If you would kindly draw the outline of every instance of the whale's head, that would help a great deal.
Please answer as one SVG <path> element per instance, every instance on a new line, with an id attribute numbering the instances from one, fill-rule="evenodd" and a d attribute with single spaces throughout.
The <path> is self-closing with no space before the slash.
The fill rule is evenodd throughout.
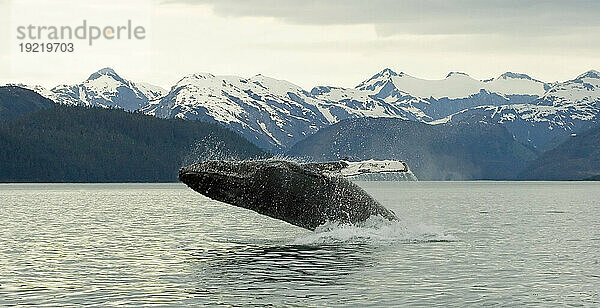
<path id="1" fill-rule="evenodd" d="M 184 183 L 196 191 L 212 199 L 236 205 L 245 204 L 252 198 L 271 190 L 274 182 L 284 181 L 294 178 L 307 178 L 297 176 L 298 174 L 311 175 L 309 178 L 313 178 L 318 175 L 312 172 L 304 170 L 300 165 L 292 162 L 276 160 L 259 160 L 255 161 L 207 161 L 184 167 L 179 170 L 179 180 Z"/>
<path id="2" fill-rule="evenodd" d="M 181 168 L 179 172 L 179 180 L 198 192 L 212 199 L 228 203 L 232 203 L 245 194 L 247 184 L 255 170 L 251 165 L 246 162 L 222 161 L 206 161 Z"/>

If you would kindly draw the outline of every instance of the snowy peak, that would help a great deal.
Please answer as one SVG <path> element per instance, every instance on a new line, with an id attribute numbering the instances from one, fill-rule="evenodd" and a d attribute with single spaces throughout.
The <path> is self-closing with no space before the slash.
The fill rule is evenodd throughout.
<path id="1" fill-rule="evenodd" d="M 580 80 L 586 78 L 596 79 L 600 79 L 600 72 L 599 72 L 595 70 L 591 70 L 589 71 L 584 73 L 580 75 L 576 78 L 576 80 Z"/>
<path id="2" fill-rule="evenodd" d="M 388 68 L 385 68 L 380 72 L 373 77 L 380 75 L 379 76 L 386 78 L 388 78 L 394 76 L 398 76 L 398 74 L 392 70 Z"/>
<path id="3" fill-rule="evenodd" d="M 463 77 L 472 78 L 467 74 L 462 72 L 458 72 L 454 71 L 447 74 L 446 79 L 453 77 Z"/>
<path id="4" fill-rule="evenodd" d="M 213 82 L 217 78 L 213 75 L 208 73 L 194 73 L 196 74 L 192 74 L 184 76 L 183 78 L 178 81 L 174 87 L 178 87 L 190 84 L 200 84 L 208 82 L 212 80 Z"/>
<path id="5" fill-rule="evenodd" d="M 316 86 L 310 91 L 310 95 L 312 96 L 316 96 L 323 95 L 329 93 L 334 89 L 342 89 L 344 88 L 325 86 Z"/>
<path id="6" fill-rule="evenodd" d="M 109 67 L 105 67 L 97 71 L 98 74 L 111 75 L 116 75 L 116 73 L 113 69 Z"/>
<path id="7" fill-rule="evenodd" d="M 184 79 L 198 79 L 200 80 L 205 79 L 210 79 L 215 78 L 215 75 L 214 75 L 210 73 L 194 73 L 196 74 L 189 75 L 184 77 Z"/>
<path id="8" fill-rule="evenodd" d="M 138 84 L 120 77 L 112 68 L 104 68 L 92 74 L 84 81 L 80 84 L 72 85 L 64 85 L 55 87 L 52 91 L 55 95 L 54 99 L 57 103 L 64 104 L 90 106 L 111 107 L 120 108 L 129 111 L 137 110 L 147 105 L 150 101 L 162 97 L 166 91 L 162 88 L 146 84 Z"/>
<path id="9" fill-rule="evenodd" d="M 538 104 L 542 105 L 560 107 L 570 106 L 580 110 L 593 107 L 600 103 L 600 72 L 593 70 L 592 70 L 580 75 L 575 79 L 569 81 L 554 83 L 539 101 Z"/>
<path id="10" fill-rule="evenodd" d="M 364 90 L 378 92 L 377 90 L 384 86 L 386 82 L 391 82 L 391 77 L 404 76 L 403 72 L 399 74 L 388 68 L 386 68 L 381 71 L 370 78 L 362 82 L 354 88 L 360 90 Z"/>
<path id="11" fill-rule="evenodd" d="M 98 80 L 97 84 L 101 84 L 105 85 L 112 84 L 115 86 L 123 85 L 127 86 L 131 83 L 120 76 L 111 68 L 107 67 L 99 70 L 96 72 L 90 75 L 84 83 L 94 83 Z"/>
<path id="12" fill-rule="evenodd" d="M 94 73 L 89 76 L 88 80 L 93 80 L 101 77 L 102 76 L 107 76 L 111 77 L 115 79 L 123 79 L 111 68 L 106 67 L 106 68 L 101 69 Z"/>
<path id="13" fill-rule="evenodd" d="M 483 81 L 484 85 L 483 86 L 486 90 L 504 95 L 516 95 L 541 96 L 543 95 L 549 87 L 549 85 L 543 82 L 533 78 L 526 74 L 511 72 L 506 72 L 499 76 L 499 77 Z"/>
<path id="14" fill-rule="evenodd" d="M 361 91 L 378 99 L 390 101 L 391 100 L 395 100 L 399 97 L 403 97 L 407 94 L 403 92 L 395 84 L 394 80 L 399 79 L 414 79 L 414 78 L 402 72 L 397 73 L 388 68 L 387 68 L 374 75 L 357 86 L 356 85 L 355 90 Z"/>
<path id="15" fill-rule="evenodd" d="M 388 79 L 393 76 L 398 76 L 398 73 L 397 73 L 389 68 L 386 68 L 374 75 L 370 78 L 365 81 L 362 82 L 365 83 L 369 83 L 369 81 L 385 79 Z"/>
<path id="16" fill-rule="evenodd" d="M 450 99 L 467 97 L 473 94 L 479 93 L 482 88 L 481 82 L 472 78 L 468 74 L 457 72 L 451 72 L 444 79 L 438 80 L 429 80 L 417 78 L 407 75 L 392 77 L 392 80 L 396 89 L 401 92 L 419 98 L 433 98 L 437 99 L 442 98 L 450 98 Z"/>
<path id="17" fill-rule="evenodd" d="M 90 75 L 88 79 L 83 82 L 84 85 L 88 85 L 89 88 L 94 88 L 101 91 L 106 92 L 117 92 L 119 87 L 131 87 L 132 83 L 122 78 L 113 70 L 109 68 L 104 68 Z"/>
<path id="18" fill-rule="evenodd" d="M 268 98 L 290 100 L 292 95 L 295 98 L 300 96 L 305 100 L 310 94 L 297 85 L 284 80 L 280 80 L 261 75 L 257 75 L 250 78 L 246 78 L 235 76 L 217 76 L 207 73 L 189 75 L 180 80 L 173 88 L 177 90 L 184 90 L 189 92 L 193 92 L 193 96 L 198 98 L 202 97 L 205 102 L 213 100 L 217 97 L 225 95 L 224 99 L 229 99 L 233 97 L 244 98 L 261 101 Z"/>
<path id="19" fill-rule="evenodd" d="M 252 77 L 247 81 L 249 81 L 265 89 L 268 89 L 272 91 L 272 93 L 285 96 L 289 93 L 295 93 L 293 94 L 303 93 L 304 95 L 308 95 L 308 93 L 298 86 L 290 82 L 273 78 L 259 74 Z"/>
<path id="20" fill-rule="evenodd" d="M 535 80 L 526 74 L 510 72 L 506 72 L 498 77 L 498 79 L 516 79 Z"/>
<path id="21" fill-rule="evenodd" d="M 189 86 L 219 95 L 220 91 L 228 93 L 241 92 L 258 94 L 266 96 L 288 96 L 288 93 L 310 95 L 300 87 L 290 82 L 269 77 L 260 74 L 250 78 L 246 78 L 235 76 L 217 76 L 207 73 L 189 75 L 180 80 L 174 88 L 179 88 L 183 86 Z"/>

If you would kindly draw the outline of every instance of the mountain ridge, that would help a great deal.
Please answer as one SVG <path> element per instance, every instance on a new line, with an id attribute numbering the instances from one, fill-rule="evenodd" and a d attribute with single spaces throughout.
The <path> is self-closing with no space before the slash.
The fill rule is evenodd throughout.
<path id="1" fill-rule="evenodd" d="M 352 88 L 328 86 L 317 86 L 308 91 L 288 81 L 271 78 L 260 74 L 247 78 L 235 76 L 218 76 L 208 73 L 191 74 L 183 77 L 168 91 L 126 80 L 108 67 L 94 73 L 82 84 L 56 87 L 49 92 L 37 87 L 29 87 L 59 103 L 120 108 L 165 118 L 180 118 L 219 123 L 237 132 L 261 147 L 272 152 L 283 152 L 299 141 L 321 129 L 345 119 L 367 117 L 398 118 L 437 125 L 454 122 L 482 121 L 505 125 L 520 142 L 542 149 L 553 140 L 567 137 L 591 126 L 600 110 L 600 74 L 594 70 L 587 71 L 570 80 L 562 82 L 543 82 L 523 73 L 507 72 L 488 80 L 477 80 L 465 73 L 451 72 L 444 79 L 434 80 L 421 79 L 385 68 Z"/>

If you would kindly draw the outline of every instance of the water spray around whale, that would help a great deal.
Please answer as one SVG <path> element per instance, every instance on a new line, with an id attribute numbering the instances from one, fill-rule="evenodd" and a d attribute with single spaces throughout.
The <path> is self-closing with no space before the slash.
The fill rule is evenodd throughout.
<path id="1" fill-rule="evenodd" d="M 409 172 L 408 167 L 401 161 L 377 161 L 353 162 L 342 161 L 318 163 L 298 163 L 282 160 L 269 159 L 250 161 L 207 161 L 180 168 L 179 179 L 194 190 L 209 198 L 243 208 L 311 230 L 327 222 L 334 222 L 342 224 L 358 224 L 367 220 L 372 216 L 378 216 L 391 221 L 395 221 L 399 218 L 390 210 L 384 207 L 361 188 L 346 178 L 358 174 L 380 172 Z"/>

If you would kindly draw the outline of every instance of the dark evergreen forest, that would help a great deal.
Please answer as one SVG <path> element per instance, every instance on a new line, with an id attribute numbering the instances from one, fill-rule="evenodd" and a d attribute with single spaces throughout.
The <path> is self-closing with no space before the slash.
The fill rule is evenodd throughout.
<path id="1" fill-rule="evenodd" d="M 265 156 L 264 152 L 240 136 L 216 124 L 174 119 L 161 119 L 150 116 L 113 109 L 63 106 L 44 108 L 7 120 L 0 121 L 0 182 L 164 182 L 177 181 L 177 171 L 183 165 L 209 158 L 247 158 Z"/>

